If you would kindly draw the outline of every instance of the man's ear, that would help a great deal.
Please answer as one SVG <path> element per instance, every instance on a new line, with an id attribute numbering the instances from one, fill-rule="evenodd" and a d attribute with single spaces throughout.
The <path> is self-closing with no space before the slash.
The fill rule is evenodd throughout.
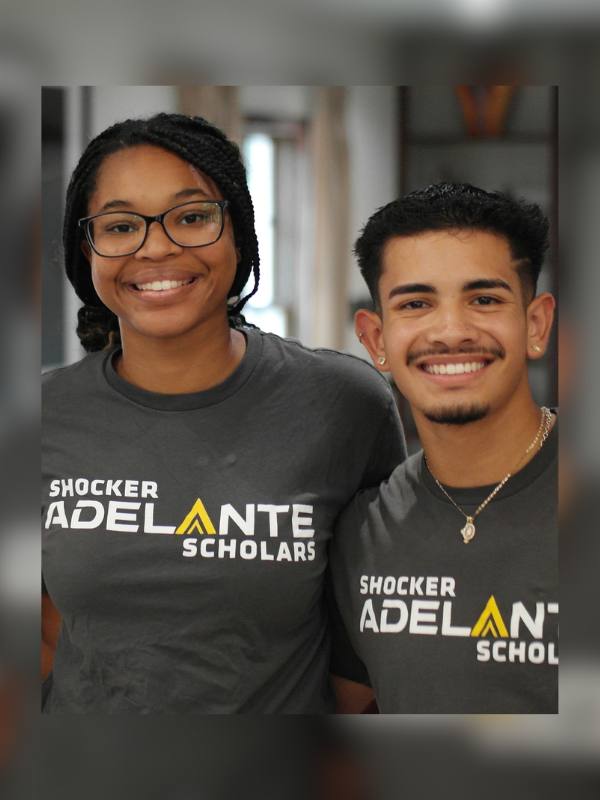
<path id="1" fill-rule="evenodd" d="M 542 358 L 545 353 L 550 335 L 554 317 L 555 301 L 553 296 L 549 293 L 545 292 L 537 296 L 532 300 L 527 309 L 527 354 L 530 359 L 537 359 Z"/>
<path id="2" fill-rule="evenodd" d="M 354 317 L 356 335 L 361 343 L 367 349 L 375 367 L 382 372 L 389 372 L 390 368 L 386 358 L 385 348 L 382 329 L 382 320 L 377 312 L 366 309 L 358 309 Z"/>

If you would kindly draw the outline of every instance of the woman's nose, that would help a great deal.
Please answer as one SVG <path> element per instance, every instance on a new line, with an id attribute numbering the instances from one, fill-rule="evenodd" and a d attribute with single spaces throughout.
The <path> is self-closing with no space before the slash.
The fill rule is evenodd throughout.
<path id="1" fill-rule="evenodd" d="M 136 257 L 141 258 L 150 258 L 152 259 L 165 257 L 165 255 L 175 254 L 180 252 L 182 248 L 170 239 L 167 235 L 163 224 L 155 220 L 149 224 L 145 240 L 142 246 L 136 253 Z"/>

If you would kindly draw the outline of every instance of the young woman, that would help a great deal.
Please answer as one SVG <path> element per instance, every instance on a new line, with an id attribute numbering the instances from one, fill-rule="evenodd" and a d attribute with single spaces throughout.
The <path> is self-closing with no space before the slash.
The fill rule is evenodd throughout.
<path id="1" fill-rule="evenodd" d="M 60 613 L 61 623 L 45 710 L 52 712 L 262 712 L 319 713 L 333 709 L 328 674 L 330 654 L 324 587 L 328 543 L 336 516 L 359 488 L 379 483 L 404 456 L 403 438 L 393 400 L 384 381 L 361 360 L 326 350 L 314 351 L 245 325 L 240 311 L 258 285 L 259 263 L 253 211 L 239 150 L 219 130 L 200 118 L 161 114 L 146 120 L 128 120 L 103 131 L 85 150 L 68 186 L 64 226 L 65 271 L 82 301 L 77 332 L 89 355 L 77 364 L 50 373 L 44 385 L 44 470 L 43 563 L 46 610 Z M 338 658 L 337 673 L 354 678 L 352 659 Z M 255 275 L 252 293 L 240 298 L 250 274 Z"/>

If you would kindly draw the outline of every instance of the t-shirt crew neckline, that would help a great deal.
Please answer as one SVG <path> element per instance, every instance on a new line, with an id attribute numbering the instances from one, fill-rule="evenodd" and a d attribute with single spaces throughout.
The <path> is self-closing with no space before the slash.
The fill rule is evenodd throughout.
<path id="1" fill-rule="evenodd" d="M 494 498 L 494 503 L 515 494 L 533 483 L 552 463 L 556 459 L 558 450 L 558 420 L 554 425 L 544 445 L 532 459 L 519 471 L 513 475 Z M 444 485 L 455 502 L 460 505 L 477 505 L 490 494 L 497 484 L 483 486 L 459 488 Z M 420 455 L 419 471 L 422 482 L 435 498 L 445 503 L 450 504 L 449 500 L 443 495 L 426 465 L 422 451 Z"/>
<path id="2" fill-rule="evenodd" d="M 263 343 L 261 331 L 244 328 L 243 333 L 246 339 L 246 350 L 240 363 L 231 375 L 218 385 L 202 392 L 174 395 L 151 392 L 129 383 L 118 375 L 114 366 L 114 360 L 120 349 L 113 350 L 107 354 L 103 363 L 103 373 L 107 382 L 115 391 L 141 406 L 163 411 L 183 411 L 203 408 L 220 403 L 238 391 L 250 377 L 261 357 Z"/>

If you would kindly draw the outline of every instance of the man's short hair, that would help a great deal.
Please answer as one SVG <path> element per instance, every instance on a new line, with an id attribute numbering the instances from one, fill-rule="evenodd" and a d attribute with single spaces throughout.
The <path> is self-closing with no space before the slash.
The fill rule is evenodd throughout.
<path id="1" fill-rule="evenodd" d="M 454 230 L 473 230 L 489 232 L 503 237 L 508 241 L 520 277 L 524 298 L 535 296 L 539 275 L 548 245 L 548 221 L 539 206 L 500 192 L 488 192 L 469 184 L 438 183 L 410 193 L 378 209 L 367 222 L 355 244 L 355 252 L 362 275 L 366 282 L 375 306 L 379 308 L 378 287 L 382 269 L 382 255 L 385 244 L 394 237 L 412 236 L 431 231 Z"/>

